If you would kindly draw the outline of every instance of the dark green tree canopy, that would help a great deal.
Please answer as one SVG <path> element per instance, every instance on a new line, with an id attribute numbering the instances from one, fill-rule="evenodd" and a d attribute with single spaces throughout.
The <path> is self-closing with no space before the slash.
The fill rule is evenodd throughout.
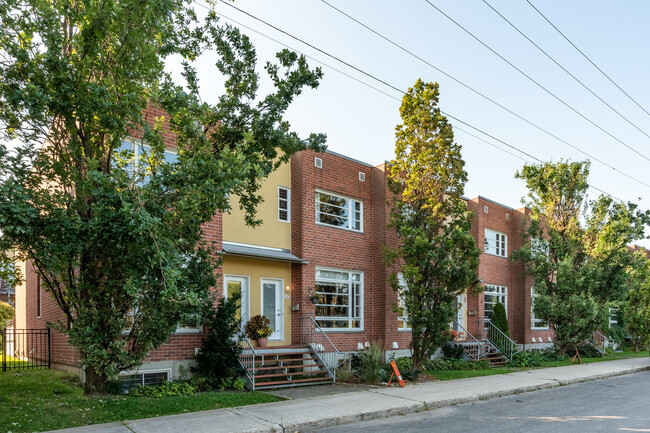
<path id="1" fill-rule="evenodd" d="M 228 194 L 238 194 L 249 224 L 256 224 L 255 207 L 261 199 L 258 193 L 261 180 L 295 152 L 308 147 L 322 149 L 325 136 L 314 134 L 303 141 L 281 116 L 304 87 L 316 88 L 322 75 L 320 69 L 310 70 L 304 58 L 285 50 L 264 67 L 275 92 L 258 97 L 259 78 L 255 70 L 256 56 L 250 41 L 235 28 L 219 24 L 214 11 L 200 18 L 187 0 L 76 0 L 72 1 L 6 0 L 0 7 L 0 130 L 3 140 L 0 146 L 0 251 L 17 251 L 20 259 L 32 260 L 44 284 L 73 326 L 59 326 L 79 352 L 87 373 L 86 391 L 104 391 L 106 381 L 122 370 L 135 368 L 149 351 L 166 341 L 179 323 L 195 315 L 208 297 L 217 260 L 210 244 L 204 241 L 203 227 L 219 211 L 228 210 Z M 194 60 L 209 50 L 219 55 L 213 73 L 225 79 L 225 88 L 214 106 L 202 100 Z M 177 82 L 163 67 L 172 56 L 183 61 L 182 81 Z M 178 149 L 175 161 L 165 159 L 166 139 L 171 133 Z M 142 153 L 121 147 L 126 137 L 142 137 Z M 21 143 L 14 152 L 8 150 L 7 139 Z M 151 115 L 160 107 L 163 115 Z"/>

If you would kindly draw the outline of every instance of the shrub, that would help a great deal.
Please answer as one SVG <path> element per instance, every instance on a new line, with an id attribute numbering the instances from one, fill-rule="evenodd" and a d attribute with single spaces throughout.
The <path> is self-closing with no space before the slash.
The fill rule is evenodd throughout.
<path id="1" fill-rule="evenodd" d="M 400 357 L 395 360 L 396 365 L 401 374 L 404 379 L 412 381 L 417 379 L 419 372 L 413 369 L 413 363 L 411 357 L 406 356 L 404 357 Z M 392 373 L 392 368 L 389 372 L 389 377 Z"/>
<path id="2" fill-rule="evenodd" d="M 514 355 L 512 359 L 508 364 L 509 366 L 516 367 L 537 367 L 546 362 L 558 361 L 566 359 L 567 355 L 558 355 L 552 350 L 547 350 L 543 351 L 523 351 Z"/>
<path id="3" fill-rule="evenodd" d="M 155 398 L 176 396 L 191 395 L 195 394 L 197 392 L 197 388 L 189 383 L 185 382 L 174 382 L 166 381 L 159 385 L 147 386 L 140 386 L 129 389 L 129 396 L 140 397 Z"/>
<path id="4" fill-rule="evenodd" d="M 464 356 L 464 350 L 462 346 L 453 342 L 447 342 L 442 347 L 442 351 L 445 358 L 450 359 L 462 359 Z"/>
<path id="5" fill-rule="evenodd" d="M 602 357 L 602 353 L 597 350 L 593 345 L 590 344 L 586 344 L 579 347 L 578 350 L 580 354 L 580 356 L 591 358 L 595 358 Z M 572 354 L 568 354 L 572 356 L 574 355 Z"/>
<path id="6" fill-rule="evenodd" d="M 15 317 L 15 311 L 13 307 L 9 304 L 5 302 L 0 301 L 0 328 L 4 328 L 7 322 Z"/>
<path id="7" fill-rule="evenodd" d="M 492 324 L 500 330 L 507 336 L 509 336 L 509 327 L 508 323 L 507 316 L 504 304 L 498 302 L 494 307 L 493 312 L 491 319 Z"/>
<path id="8" fill-rule="evenodd" d="M 455 359 L 435 359 L 425 363 L 426 370 L 441 371 L 471 370 L 481 370 L 490 368 L 489 362 L 485 360 L 479 361 L 467 361 Z"/>
<path id="9" fill-rule="evenodd" d="M 205 307 L 204 322 L 208 328 L 208 335 L 203 339 L 202 346 L 196 356 L 196 364 L 191 371 L 196 375 L 203 378 L 200 385 L 201 389 L 214 389 L 220 387 L 222 379 L 229 378 L 233 380 L 239 376 L 241 372 L 239 361 L 239 356 L 241 352 L 240 337 L 241 339 L 240 322 L 237 317 L 240 295 L 238 291 L 233 291 L 228 298 L 221 298 L 216 308 L 211 303 Z M 193 379 L 198 384 L 199 378 Z"/>
<path id="10" fill-rule="evenodd" d="M 360 377 L 363 382 L 370 384 L 378 384 L 386 374 L 386 370 L 384 368 L 384 352 L 382 344 L 378 342 L 373 342 L 369 347 L 359 352 L 358 358 L 359 362 L 358 371 Z"/>

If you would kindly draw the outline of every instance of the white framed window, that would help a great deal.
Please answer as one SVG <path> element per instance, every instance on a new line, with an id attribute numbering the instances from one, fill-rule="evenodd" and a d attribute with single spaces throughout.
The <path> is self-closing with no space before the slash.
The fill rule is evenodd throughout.
<path id="1" fill-rule="evenodd" d="M 609 308 L 609 328 L 613 327 L 618 326 L 618 317 L 619 309 L 617 308 Z"/>
<path id="2" fill-rule="evenodd" d="M 322 159 L 317 157 L 315 157 L 314 160 L 314 164 L 316 168 L 322 168 Z"/>
<path id="3" fill-rule="evenodd" d="M 315 285 L 315 292 L 317 299 L 315 306 L 315 319 L 320 327 L 327 330 L 353 330 L 358 331 L 363 330 L 363 272 L 323 268 L 316 268 Z"/>
<path id="4" fill-rule="evenodd" d="M 203 332 L 203 326 L 198 317 L 199 316 L 192 316 L 192 317 L 178 325 L 175 334 L 198 334 Z"/>
<path id="5" fill-rule="evenodd" d="M 366 179 L 365 173 L 363 172 L 359 172 L 359 181 L 365 181 Z"/>
<path id="6" fill-rule="evenodd" d="M 132 157 L 126 167 L 126 170 L 130 177 L 132 177 L 136 168 L 145 167 L 149 164 L 146 163 L 146 158 L 151 155 L 151 147 L 143 143 L 142 140 L 130 138 L 126 138 L 121 142 L 121 146 L 114 151 L 119 153 L 125 151 L 132 152 Z M 178 154 L 175 149 L 165 148 L 163 155 L 164 163 L 173 164 L 178 161 Z M 145 176 L 144 183 L 148 183 L 149 174 L 147 169 L 147 173 Z"/>
<path id="7" fill-rule="evenodd" d="M 409 317 L 404 298 L 403 290 L 407 289 L 406 281 L 405 281 L 402 273 L 398 273 L 398 280 L 400 289 L 397 293 L 397 297 L 398 331 L 411 331 L 410 317 Z"/>
<path id="8" fill-rule="evenodd" d="M 290 211 L 291 193 L 290 188 L 279 186 L 278 189 L 278 221 L 290 222 Z"/>
<path id="9" fill-rule="evenodd" d="M 507 287 L 505 286 L 491 285 L 485 284 L 484 301 L 484 314 L 486 322 L 491 321 L 492 316 L 494 312 L 494 307 L 498 302 L 504 305 L 507 315 Z"/>
<path id="10" fill-rule="evenodd" d="M 317 190 L 316 191 L 315 197 L 316 201 L 316 223 L 337 227 L 359 232 L 363 232 L 363 202 L 358 200 Z"/>
<path id="11" fill-rule="evenodd" d="M 540 295 L 535 292 L 534 286 L 531 289 L 531 329 L 541 329 L 545 330 L 549 329 L 548 322 L 542 319 L 535 315 L 535 299 Z"/>
<path id="12" fill-rule="evenodd" d="M 126 373 L 118 376 L 119 389 L 122 394 L 127 394 L 130 389 L 139 386 L 146 386 L 159 385 L 168 380 L 169 380 L 171 370 L 160 370 L 156 371 L 150 371 Z"/>
<path id="13" fill-rule="evenodd" d="M 502 257 L 507 257 L 507 235 L 497 231 L 485 228 L 485 232 L 484 245 L 484 249 L 485 253 Z"/>

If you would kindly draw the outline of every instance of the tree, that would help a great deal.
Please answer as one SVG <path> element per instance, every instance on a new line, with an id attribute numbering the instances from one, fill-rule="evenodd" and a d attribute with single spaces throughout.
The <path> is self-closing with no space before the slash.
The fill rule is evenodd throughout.
<path id="1" fill-rule="evenodd" d="M 526 165 L 515 176 L 525 180 L 529 191 L 526 205 L 531 208 L 531 220 L 524 233 L 527 243 L 512 256 L 523 259 L 534 280 L 534 289 L 538 296 L 535 301 L 535 315 L 548 321 L 555 333 L 557 350 L 561 354 L 575 349 L 591 338 L 594 332 L 607 321 L 609 303 L 623 299 L 628 289 L 629 279 L 627 271 L 633 257 L 626 244 L 643 237 L 644 228 L 648 221 L 648 212 L 641 212 L 634 203 L 616 203 L 611 197 L 603 196 L 591 201 L 587 200 L 589 162 L 561 162 Z M 583 217 L 581 222 L 581 211 L 584 207 Z"/>
<path id="2" fill-rule="evenodd" d="M 509 326 L 506 312 L 504 304 L 498 302 L 494 307 L 492 316 L 491 320 L 492 324 L 496 327 L 507 336 L 509 336 Z"/>
<path id="3" fill-rule="evenodd" d="M 15 317 L 15 311 L 13 307 L 9 304 L 5 302 L 0 301 L 0 328 L 4 328 L 7 322 Z"/>
<path id="4" fill-rule="evenodd" d="M 105 392 L 108 379 L 139 364 L 148 352 L 166 341 L 179 323 L 192 317 L 208 298 L 218 260 L 211 245 L 204 241 L 203 226 L 219 211 L 228 210 L 228 194 L 237 194 L 249 224 L 256 224 L 255 211 L 261 179 L 304 147 L 323 149 L 325 136 L 313 134 L 303 141 L 281 116 L 304 87 L 316 88 L 322 71 L 310 70 L 304 58 L 286 50 L 277 54 L 277 64 L 267 63 L 265 68 L 275 92 L 259 98 L 255 51 L 248 38 L 231 26 L 219 25 L 214 10 L 201 20 L 186 0 L 142 0 L 53 2 L 6 0 L 0 8 L 2 57 L 0 63 L 0 125 L 4 142 L 0 146 L 0 251 L 17 250 L 20 259 L 30 260 L 71 326 L 56 325 L 78 351 L 85 370 L 85 393 Z M 194 59 L 212 49 L 218 56 L 214 76 L 223 78 L 225 89 L 214 105 L 202 100 Z M 168 58 L 182 59 L 182 80 L 176 80 L 163 69 Z M 171 132 L 179 151 L 175 161 L 165 159 L 166 140 Z M 122 146 L 126 137 L 138 138 L 140 153 Z M 21 143 L 15 152 L 9 152 L 5 141 L 13 139 Z M 153 115 L 159 107 L 167 114 Z"/>
<path id="5" fill-rule="evenodd" d="M 404 301 L 412 331 L 411 348 L 413 355 L 413 365 L 416 370 L 435 353 L 436 349 L 448 341 L 448 327 L 454 316 L 454 300 L 468 288 L 476 285 L 479 252 L 470 233 L 470 213 L 461 197 L 467 177 L 461 155 L 461 146 L 454 142 L 452 128 L 438 108 L 439 92 L 437 83 L 425 83 L 419 79 L 403 98 L 400 113 L 403 122 L 396 127 L 396 157 L 390 164 L 389 184 L 394 196 L 392 204 L 390 226 L 394 228 L 399 238 L 399 245 L 395 248 L 386 248 L 386 260 L 389 265 L 399 264 L 406 285 L 400 286 L 396 273 L 390 276 L 390 283 Z"/>
<path id="6" fill-rule="evenodd" d="M 625 329 L 632 338 L 632 343 L 635 351 L 639 351 L 647 348 L 650 343 L 650 261 L 647 257 L 644 250 L 635 252 L 634 258 L 634 262 L 630 268 L 630 287 L 627 301 L 624 309 Z"/>

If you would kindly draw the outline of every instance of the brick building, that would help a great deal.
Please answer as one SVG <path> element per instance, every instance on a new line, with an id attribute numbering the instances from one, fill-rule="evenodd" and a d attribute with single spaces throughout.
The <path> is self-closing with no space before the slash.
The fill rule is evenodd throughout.
<path id="1" fill-rule="evenodd" d="M 397 295 L 387 283 L 389 272 L 383 261 L 382 246 L 396 244 L 396 235 L 387 229 L 389 215 L 387 182 L 384 164 L 375 166 L 329 151 L 322 153 L 306 151 L 297 154 L 266 179 L 260 192 L 265 199 L 258 209 L 258 216 L 265 222 L 257 228 L 246 227 L 235 197 L 231 197 L 231 213 L 217 214 L 205 228 L 205 236 L 223 252 L 223 261 L 216 292 L 222 295 L 235 288 L 242 292 L 242 323 L 257 313 L 271 318 L 273 333 L 269 338 L 269 347 L 301 343 L 305 326 L 313 319 L 341 352 L 355 351 L 374 341 L 381 341 L 388 351 L 407 351 L 410 339 L 407 318 L 399 316 L 392 307 L 398 303 Z M 457 300 L 458 314 L 455 325 L 478 337 L 485 332 L 485 323 L 497 301 L 506 305 L 511 338 L 527 348 L 548 346 L 553 336 L 547 325 L 533 316 L 531 306 L 534 301 L 532 277 L 525 275 L 523 264 L 510 259 L 511 252 L 521 247 L 523 240 L 521 233 L 528 209 L 513 209 L 480 196 L 467 201 L 468 208 L 473 212 L 472 233 L 483 253 L 480 258 L 479 277 L 487 289 L 478 295 L 464 294 Z M 145 382 L 146 376 L 176 378 L 179 366 L 189 367 L 205 332 L 200 325 L 180 327 L 165 345 L 152 352 L 134 377 Z M 41 287 L 39 278 L 29 264 L 22 264 L 26 280 L 16 291 L 17 313 L 16 328 L 42 328 L 62 317 L 53 300 Z M 52 332 L 52 363 L 57 367 L 80 372 L 76 352 L 68 346 L 65 335 Z M 170 160 L 174 158 L 173 136 L 167 138 Z M 136 137 L 123 145 L 137 150 L 138 141 Z"/>

